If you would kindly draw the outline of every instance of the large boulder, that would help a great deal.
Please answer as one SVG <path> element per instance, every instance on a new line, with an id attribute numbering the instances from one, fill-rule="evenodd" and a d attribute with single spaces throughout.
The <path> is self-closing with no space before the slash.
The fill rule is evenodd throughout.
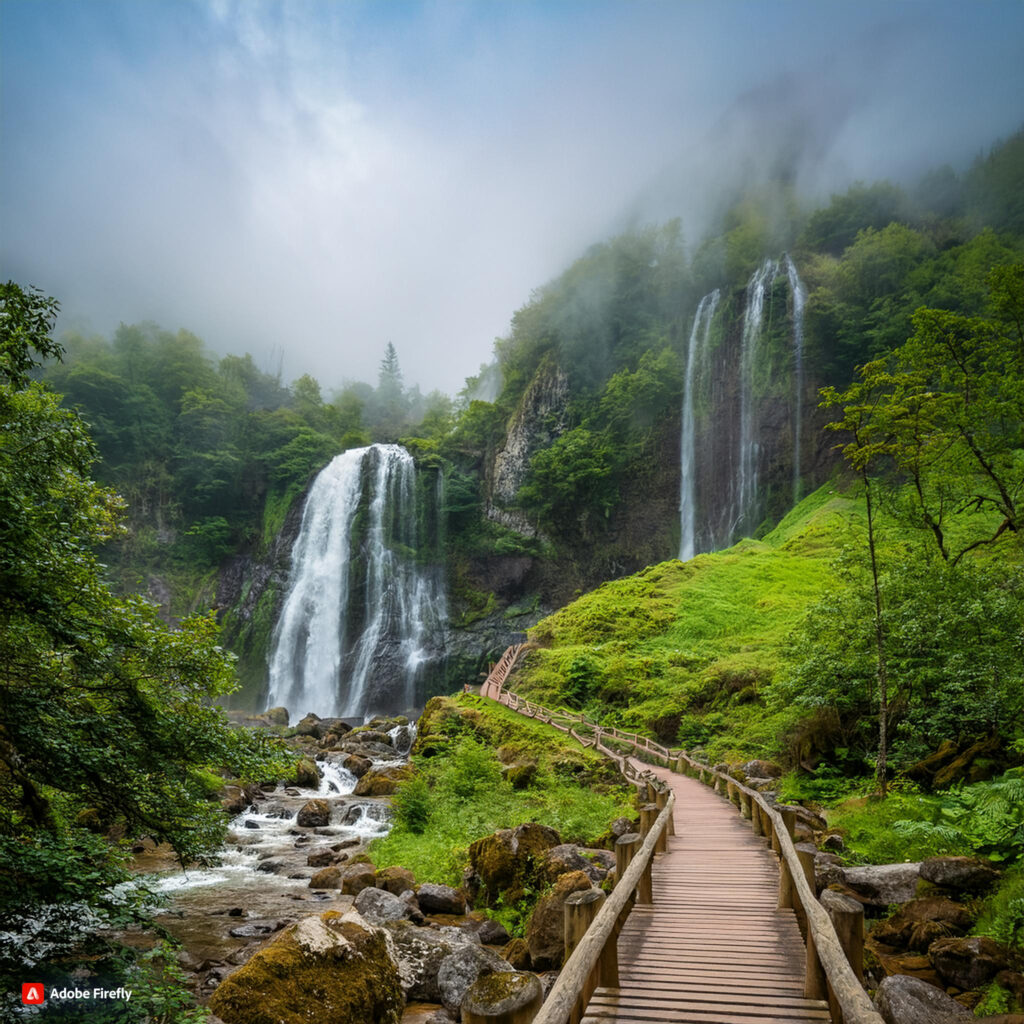
<path id="1" fill-rule="evenodd" d="M 768 779 L 777 779 L 781 777 L 783 773 L 782 767 L 773 761 L 763 760 L 753 760 L 745 763 L 740 767 L 747 778 Z"/>
<path id="2" fill-rule="evenodd" d="M 460 915 L 466 913 L 466 900 L 463 893 L 449 886 L 435 883 L 425 883 L 419 886 L 416 894 L 420 909 L 426 914 L 439 914 Z"/>
<path id="3" fill-rule="evenodd" d="M 298 761 L 295 770 L 295 784 L 300 787 L 317 789 L 320 782 L 320 773 L 314 760 L 307 758 L 303 758 Z"/>
<path id="4" fill-rule="evenodd" d="M 384 924 L 390 921 L 408 919 L 412 913 L 411 905 L 399 897 L 379 888 L 369 886 L 362 889 L 355 897 L 354 906 L 364 919 L 373 924 Z"/>
<path id="5" fill-rule="evenodd" d="M 934 942 L 928 950 L 929 958 L 939 976 L 946 984 L 965 990 L 977 989 L 988 983 L 999 973 L 1009 966 L 1006 951 L 992 939 L 980 935 L 963 938 L 944 938 Z"/>
<path id="6" fill-rule="evenodd" d="M 478 978 L 498 972 L 511 972 L 513 969 L 510 964 L 495 953 L 485 947 L 471 944 L 465 944 L 454 949 L 452 953 L 445 957 L 439 966 L 437 980 L 440 997 L 445 1008 L 453 1014 L 458 1013 L 466 993 Z"/>
<path id="7" fill-rule="evenodd" d="M 389 866 L 378 871 L 376 877 L 376 886 L 398 896 L 406 891 L 415 889 L 415 878 L 412 872 L 399 866 Z"/>
<path id="8" fill-rule="evenodd" d="M 345 1024 L 399 1024 L 404 1002 L 396 961 L 392 957 L 384 931 L 369 926 L 354 910 L 344 914 L 330 910 L 322 915 L 303 918 L 253 955 L 251 959 L 223 981 L 210 998 L 209 1009 L 226 1024 Z"/>
<path id="9" fill-rule="evenodd" d="M 926 897 L 913 900 L 903 905 L 889 918 L 878 923 L 871 931 L 872 939 L 898 950 L 911 950 L 926 953 L 932 942 L 940 938 L 961 936 L 974 924 L 974 917 L 963 905 L 943 897 Z"/>
<path id="10" fill-rule="evenodd" d="M 400 765 L 390 765 L 369 770 L 360 777 L 353 792 L 357 796 L 381 796 L 393 794 L 400 783 L 409 779 L 414 773 L 414 768 L 409 763 Z"/>
<path id="11" fill-rule="evenodd" d="M 887 1024 L 960 1024 L 974 1019 L 972 1012 L 940 989 L 916 978 L 903 975 L 893 975 L 883 979 L 876 992 L 875 1005 Z"/>
<path id="12" fill-rule="evenodd" d="M 561 968 L 564 957 L 564 907 L 566 898 L 572 893 L 592 889 L 590 877 L 583 870 L 563 874 L 556 882 L 552 890 L 538 901 L 526 929 L 526 938 L 532 963 L 535 971 Z"/>
<path id="13" fill-rule="evenodd" d="M 323 799 L 314 799 L 306 802 L 297 814 L 296 823 L 299 827 L 310 828 L 324 827 L 329 823 L 330 815 L 330 807 L 327 801 Z"/>
<path id="14" fill-rule="evenodd" d="M 343 873 L 343 869 L 337 866 L 332 865 L 323 868 L 315 873 L 311 878 L 309 883 L 309 887 L 315 889 L 339 889 L 342 887 Z"/>
<path id="15" fill-rule="evenodd" d="M 392 921 L 384 926 L 391 939 L 403 990 L 408 1001 L 441 1002 L 441 994 L 438 985 L 438 975 L 441 964 L 458 947 L 449 938 L 432 929 L 417 927 L 407 921 Z"/>
<path id="16" fill-rule="evenodd" d="M 1000 872 L 987 863 L 972 857 L 960 856 L 941 856 L 927 859 L 921 863 L 920 877 L 931 883 L 958 893 L 982 893 L 991 888 L 999 879 Z"/>
<path id="17" fill-rule="evenodd" d="M 349 866 L 343 873 L 341 886 L 343 894 L 358 895 L 364 888 L 375 887 L 375 871 L 371 863 L 357 863 Z"/>
<path id="18" fill-rule="evenodd" d="M 857 893 L 868 906 L 886 907 L 892 904 L 906 903 L 915 898 L 919 877 L 920 863 L 898 863 L 892 864 L 845 868 L 842 873 L 845 884 Z"/>
<path id="19" fill-rule="evenodd" d="M 526 823 L 511 829 L 504 829 L 474 842 L 469 848 L 470 868 L 468 879 L 473 888 L 483 889 L 486 901 L 491 904 L 500 897 L 507 904 L 518 902 L 523 896 L 525 887 L 534 883 L 542 875 L 544 853 L 562 842 L 555 829 L 535 823 Z"/>
<path id="20" fill-rule="evenodd" d="M 561 844 L 546 851 L 543 856 L 542 865 L 543 877 L 548 884 L 552 884 L 563 874 L 575 871 L 585 871 L 594 883 L 601 880 L 601 874 L 595 867 L 593 863 L 582 856 L 577 846 L 573 844 Z"/>

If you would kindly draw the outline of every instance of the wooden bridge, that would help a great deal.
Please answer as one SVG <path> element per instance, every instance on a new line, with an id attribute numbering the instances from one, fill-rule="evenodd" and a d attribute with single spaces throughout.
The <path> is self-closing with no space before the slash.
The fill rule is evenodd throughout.
<path id="1" fill-rule="evenodd" d="M 644 737 L 599 726 L 574 711 L 545 709 L 508 691 L 504 685 L 522 650 L 510 648 L 480 691 L 519 712 L 545 722 L 616 759 L 624 774 L 653 801 L 641 810 L 643 836 L 624 837 L 617 852 L 617 886 L 610 897 L 594 909 L 574 940 L 567 913 L 567 948 L 574 947 L 545 1003 L 522 1018 L 538 1024 L 597 1024 L 658 1022 L 685 1024 L 883 1024 L 860 983 L 863 910 L 823 894 L 828 910 L 815 897 L 812 853 L 796 850 L 792 840 L 795 812 L 773 808 L 762 795 L 676 751 L 669 750 Z"/>

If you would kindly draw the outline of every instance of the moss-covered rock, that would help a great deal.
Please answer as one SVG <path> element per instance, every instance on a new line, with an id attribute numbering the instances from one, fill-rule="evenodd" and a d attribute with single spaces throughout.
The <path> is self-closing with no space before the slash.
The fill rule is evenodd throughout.
<path id="1" fill-rule="evenodd" d="M 526 929 L 526 938 L 533 967 L 537 970 L 557 969 L 561 967 L 564 956 L 564 907 L 566 898 L 573 892 L 589 890 L 592 886 L 590 878 L 584 871 L 573 871 L 560 876 L 551 891 L 539 900 Z"/>
<path id="2" fill-rule="evenodd" d="M 470 867 L 475 887 L 483 889 L 485 900 L 489 905 L 500 896 L 506 904 L 514 903 L 523 897 L 525 888 L 531 885 L 544 874 L 544 854 L 562 842 L 559 835 L 553 828 L 530 822 L 511 829 L 504 829 L 476 841 L 469 847 Z"/>
<path id="3" fill-rule="evenodd" d="M 287 929 L 220 984 L 210 999 L 209 1008 L 227 1024 L 348 1024 L 399 1024 L 404 1003 L 397 965 L 391 956 L 384 931 L 370 927 L 357 913 L 329 911 L 319 916 L 309 916 Z"/>
<path id="4" fill-rule="evenodd" d="M 415 769 L 409 763 L 400 765 L 391 765 L 368 771 L 359 780 L 354 791 L 354 795 L 361 796 L 381 796 L 393 794 L 400 783 L 412 777 Z"/>

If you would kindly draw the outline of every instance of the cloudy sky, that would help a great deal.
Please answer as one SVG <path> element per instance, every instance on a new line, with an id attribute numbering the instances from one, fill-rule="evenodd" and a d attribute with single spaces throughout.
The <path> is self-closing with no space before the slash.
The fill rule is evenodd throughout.
<path id="1" fill-rule="evenodd" d="M 374 380 L 385 343 L 394 342 L 408 382 L 452 392 L 489 357 L 493 338 L 506 332 L 512 312 L 587 246 L 633 222 L 680 214 L 688 239 L 698 240 L 714 188 L 739 168 L 767 166 L 780 139 L 800 148 L 800 184 L 822 195 L 860 178 L 908 178 L 941 161 L 959 166 L 1024 123 L 1024 4 L 1019 0 L 899 3 L 762 0 L 439 0 L 414 4 L 399 0 L 0 0 L 0 275 L 42 288 L 62 301 L 62 323 L 109 334 L 119 322 L 149 321 L 198 333 L 215 352 L 248 351 L 268 370 L 282 357 L 286 379 L 311 371 L 329 388 L 349 379 Z"/>

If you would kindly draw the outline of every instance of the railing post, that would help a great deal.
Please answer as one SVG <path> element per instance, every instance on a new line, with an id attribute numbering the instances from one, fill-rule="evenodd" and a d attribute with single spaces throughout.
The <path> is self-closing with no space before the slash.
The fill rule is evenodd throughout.
<path id="1" fill-rule="evenodd" d="M 763 815 L 759 803 L 755 800 L 751 798 L 751 806 L 753 831 L 756 836 L 763 836 L 764 832 Z"/>
<path id="2" fill-rule="evenodd" d="M 819 901 L 828 914 L 833 924 L 837 937 L 857 980 L 863 982 L 864 925 L 864 907 L 856 899 L 826 888 L 822 893 Z M 829 1007 L 834 1023 L 842 1024 L 843 1014 L 831 986 L 827 985 Z"/>
<path id="3" fill-rule="evenodd" d="M 615 844 L 616 866 L 616 885 L 622 879 L 641 842 L 641 836 L 636 833 L 629 833 L 619 837 Z"/>
<path id="4" fill-rule="evenodd" d="M 650 803 L 646 803 L 640 809 L 640 826 L 641 834 L 644 838 L 649 833 L 658 815 L 658 809 L 656 804 Z"/>
<path id="5" fill-rule="evenodd" d="M 668 789 L 656 793 L 655 802 L 660 812 L 666 805 L 668 798 Z M 669 817 L 667 825 L 667 834 L 673 836 L 676 834 L 674 824 L 674 815 Z"/>
<path id="6" fill-rule="evenodd" d="M 566 899 L 564 906 L 563 931 L 566 961 L 582 939 L 605 901 L 605 895 L 600 889 L 593 888 L 570 894 Z M 581 1018 L 591 996 L 600 983 L 600 964 L 596 963 L 584 982 L 577 1003 L 577 1012 L 572 1015 Z"/>
<path id="7" fill-rule="evenodd" d="M 795 840 L 795 826 L 797 818 L 797 813 L 795 809 L 791 807 L 780 807 L 776 809 L 782 817 L 785 826 L 791 840 Z"/>
<path id="8" fill-rule="evenodd" d="M 780 873 L 779 878 L 778 903 L 777 904 L 778 909 L 790 909 L 794 907 L 793 894 L 793 879 L 787 862 L 785 857 L 780 857 L 779 866 Z"/>
<path id="9" fill-rule="evenodd" d="M 741 816 L 745 819 L 752 820 L 752 800 L 749 794 L 741 790 L 739 793 Z"/>

